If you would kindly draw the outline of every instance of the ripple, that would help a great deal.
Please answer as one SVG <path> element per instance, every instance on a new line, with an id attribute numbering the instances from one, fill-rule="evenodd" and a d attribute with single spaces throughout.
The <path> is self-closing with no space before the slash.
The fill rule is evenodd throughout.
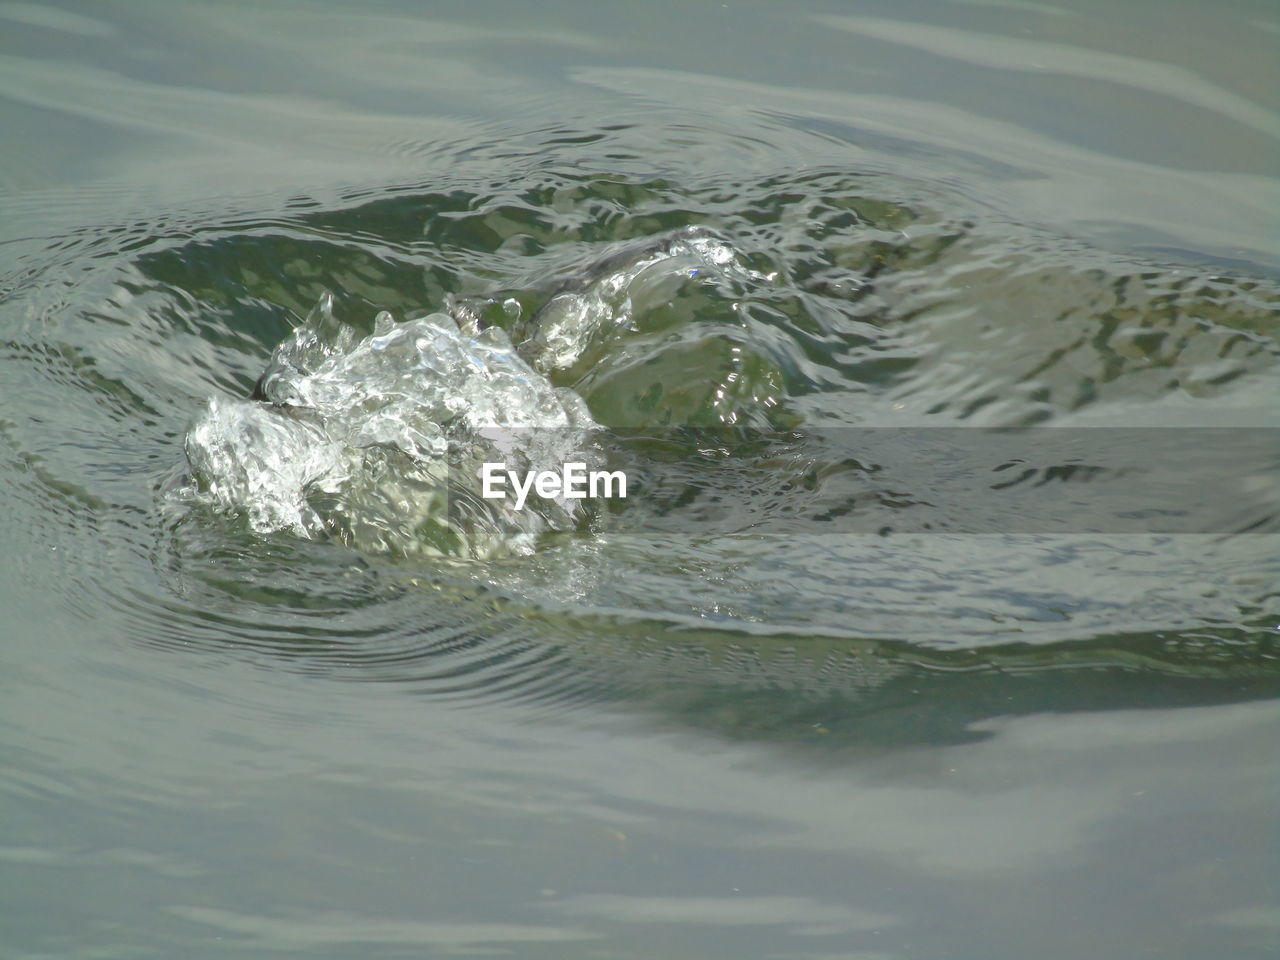
<path id="1" fill-rule="evenodd" d="M 311 676 L 393 685 L 467 706 L 502 700 L 550 714 L 598 702 L 640 706 L 740 732 L 791 722 L 827 723 L 959 675 L 1062 685 L 1062 704 L 1086 703 L 1087 679 L 1101 674 L 1186 684 L 1210 699 L 1275 685 L 1276 557 L 1269 537 L 760 537 L 699 528 L 712 506 L 737 509 L 744 531 L 795 506 L 763 493 L 785 462 L 736 463 L 737 494 L 661 506 L 685 532 L 662 538 L 623 528 L 564 531 L 533 556 L 483 564 L 373 555 L 338 544 L 252 533 L 243 522 L 171 502 L 185 432 L 209 397 L 246 398 L 272 352 L 328 288 L 340 315 L 363 337 L 384 308 L 402 316 L 467 302 L 519 338 L 521 330 L 492 305 L 511 299 L 532 318 L 591 265 L 630 245 L 695 227 L 727 238 L 752 280 L 683 288 L 633 315 L 635 329 L 580 363 L 549 371 L 553 383 L 578 390 L 597 419 L 641 411 L 654 384 L 670 391 L 669 410 L 719 416 L 716 395 L 736 384 L 743 398 L 768 398 L 806 429 L 874 424 L 1016 425 L 1138 418 L 1179 425 L 1249 407 L 1277 369 L 1274 280 L 1211 264 L 1120 255 L 1004 218 L 924 167 L 897 174 L 853 163 L 837 130 L 798 130 L 781 112 L 693 126 L 620 116 L 608 125 L 559 121 L 516 132 L 497 127 L 434 143 L 394 142 L 388 149 L 444 172 L 413 182 L 280 197 L 258 206 L 193 208 L 12 241 L 1 281 L 0 481 L 10 508 L 2 522 L 21 572 L 24 551 L 58 551 L 62 575 L 39 586 L 82 621 L 107 618 L 127 641 L 167 654 L 238 658 Z M 826 481 L 901 493 L 898 511 L 938 493 L 927 481 L 895 489 L 862 464 Z M 672 160 L 697 147 L 728 159 L 714 174 L 684 175 Z M 743 695 L 742 711 L 717 718 L 725 688 Z"/>

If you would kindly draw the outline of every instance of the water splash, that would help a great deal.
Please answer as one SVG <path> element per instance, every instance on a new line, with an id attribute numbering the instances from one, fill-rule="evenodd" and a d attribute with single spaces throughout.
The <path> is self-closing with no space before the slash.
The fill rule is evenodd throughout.
<path id="1" fill-rule="evenodd" d="M 195 482 L 188 493 L 220 509 L 245 515 L 256 532 L 288 531 L 306 538 L 330 536 L 363 550 L 399 554 L 440 554 L 479 557 L 530 551 L 539 534 L 573 529 L 584 517 L 579 505 L 569 500 L 539 500 L 518 512 L 471 496 L 464 480 L 475 475 L 484 461 L 505 461 L 515 469 L 549 469 L 567 459 L 589 460 L 591 418 L 580 397 L 551 384 L 516 354 L 504 330 L 492 328 L 469 335 L 445 312 L 396 323 L 388 312 L 379 313 L 372 335 L 363 338 L 334 318 L 332 297 L 326 293 L 303 326 L 276 349 L 255 393 L 264 402 L 215 399 L 188 435 L 186 447 Z"/>
<path id="2" fill-rule="evenodd" d="M 647 312 L 671 299 L 681 284 L 693 278 L 708 282 L 770 282 L 773 277 L 743 266 L 734 248 L 705 228 L 691 227 L 659 240 L 629 246 L 601 260 L 565 284 L 535 316 L 519 350 L 538 370 L 548 374 L 572 368 L 592 349 L 626 334 L 638 332 Z"/>
<path id="3" fill-rule="evenodd" d="M 592 436 L 596 425 L 582 397 L 548 378 L 639 327 L 647 310 L 670 299 L 681 284 L 695 278 L 714 282 L 768 280 L 741 265 L 733 248 L 704 230 L 689 229 L 655 241 L 620 248 L 564 285 L 531 321 L 520 323 L 517 302 L 508 299 L 500 308 L 522 339 L 518 351 L 502 326 L 485 326 L 476 302 L 448 299 L 444 311 L 397 323 L 388 312 L 379 313 L 367 338 L 335 316 L 333 295 L 324 293 L 303 324 L 275 349 L 250 401 L 214 398 L 185 441 L 194 482 L 182 493 L 228 513 L 244 515 L 256 533 L 285 531 L 310 539 L 331 537 L 364 551 L 402 555 L 440 555 L 482 558 L 533 552 L 540 535 L 578 530 L 589 524 L 592 509 L 567 498 L 530 498 L 522 509 L 478 496 L 477 477 L 484 462 L 501 462 L 516 471 L 558 470 L 567 462 L 582 462 L 589 470 L 602 462 Z"/>

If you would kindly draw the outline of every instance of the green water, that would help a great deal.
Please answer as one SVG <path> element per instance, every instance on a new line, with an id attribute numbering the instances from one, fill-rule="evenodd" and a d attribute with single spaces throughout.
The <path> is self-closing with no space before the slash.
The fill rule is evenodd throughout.
<path id="1" fill-rule="evenodd" d="M 0 957 L 509 956 L 543 958 L 1249 958 L 1280 947 L 1277 843 L 1280 558 L 1274 529 L 1280 241 L 1276 220 L 1280 18 L 1268 3 L 975 3 L 496 4 L 138 3 L 0 5 L 0 529 L 7 549 L 0 567 Z M 601 255 L 689 226 L 715 230 L 766 283 L 687 284 L 638 309 L 633 326 L 550 379 L 581 394 L 600 423 L 743 424 L 791 437 L 815 480 L 775 449 L 744 443 L 707 467 L 705 437 L 668 435 L 653 449 L 706 481 L 701 495 L 639 504 L 499 562 L 446 560 L 249 529 L 243 518 L 173 499 L 186 471 L 182 440 L 211 397 L 246 398 L 276 345 L 328 289 L 351 325 L 439 309 L 448 296 L 516 300 L 527 318 Z M 959 462 L 921 440 L 970 427 L 1118 428 L 1207 438 L 1194 479 L 1231 509 L 1193 534 L 1101 526 L 1084 518 L 1088 473 L 1062 484 L 1075 507 L 1045 512 L 1033 479 L 977 520 L 970 501 L 950 499 L 940 473 Z M 894 427 L 874 453 L 819 456 L 829 437 Z M 1153 504 L 1179 467 L 1151 461 L 1141 439 L 1131 455 Z M 830 521 L 870 499 L 896 533 L 851 532 Z"/>

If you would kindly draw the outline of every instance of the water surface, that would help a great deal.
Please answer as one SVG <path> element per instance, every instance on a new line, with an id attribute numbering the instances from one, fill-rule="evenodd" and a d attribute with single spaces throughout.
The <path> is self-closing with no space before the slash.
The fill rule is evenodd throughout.
<path id="1" fill-rule="evenodd" d="M 214 955 L 833 958 L 1269 956 L 1280 942 L 1275 885 L 1277 547 L 1274 522 L 1278 277 L 1275 15 L 1268 5 L 1029 3 L 581 5 L 530 10 L 388 3 L 0 5 L 0 122 L 12 147 L 0 168 L 0 433 L 6 666 L 0 677 L 0 927 L 6 956 L 110 957 Z M 750 428 L 708 462 L 706 434 L 663 433 L 652 451 L 702 492 L 545 530 L 533 546 L 483 560 L 348 526 L 263 529 L 245 511 L 173 495 L 191 480 L 183 440 L 211 402 L 243 403 L 279 345 L 330 290 L 337 320 L 363 338 L 384 309 L 397 321 L 470 302 L 518 344 L 563 283 L 594 262 L 693 227 L 731 246 L 738 272 L 652 280 L 615 313 L 625 321 L 578 359 L 531 368 L 605 424 Z M 1038 488 L 1091 497 L 1087 472 L 1011 489 L 982 523 L 937 481 L 935 438 L 975 427 L 1156 431 L 1246 429 L 1247 456 L 1207 442 L 1205 488 L 1243 483 L 1239 509 L 1187 533 L 1103 526 L 1093 515 L 1018 512 Z M 805 496 L 886 517 L 892 532 L 856 532 L 795 505 Z M 1158 486 L 1179 471 L 1148 459 L 1139 440 L 1130 459 Z M 843 446 L 872 429 L 880 445 L 852 465 Z M 823 464 L 811 491 L 798 462 Z"/>

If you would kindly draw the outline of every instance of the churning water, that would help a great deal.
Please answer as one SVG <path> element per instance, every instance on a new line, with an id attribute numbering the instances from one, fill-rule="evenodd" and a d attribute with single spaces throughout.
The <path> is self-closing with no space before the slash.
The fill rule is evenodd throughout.
<path id="1" fill-rule="evenodd" d="M 8 550 L 0 600 L 10 612 L 0 801 L 8 806 L 0 852 L 17 956 L 219 955 L 289 949 L 336 957 L 498 952 L 541 957 L 1002 957 L 1263 955 L 1280 928 L 1264 890 L 1275 856 L 1260 854 L 1279 679 L 1276 397 L 1280 287 L 1256 142 L 1275 143 L 1275 115 L 1247 98 L 1141 54 L 1085 50 L 1064 15 L 1022 4 L 1004 14 L 1060 30 L 1060 42 L 1021 40 L 990 30 L 809 11 L 813 63 L 793 79 L 715 59 L 698 75 L 636 38 L 632 62 L 607 63 L 620 32 L 582 21 L 580 33 L 502 41 L 514 61 L 482 71 L 502 30 L 457 14 L 448 65 L 421 63 L 427 21 L 385 10 L 364 18 L 316 4 L 287 18 L 296 50 L 218 21 L 255 82 L 288 86 L 286 62 L 349 107 L 308 120 L 308 96 L 195 95 L 166 73 L 170 48 L 133 24 L 156 80 L 98 65 L 64 78 L 41 56 L 0 58 L 37 147 L 53 157 L 57 116 L 83 114 L 116 130 L 185 130 L 196 103 L 229 165 L 204 157 L 205 139 L 138 156 L 131 173 L 73 191 L 40 188 L 39 162 L 9 167 L 0 273 L 0 520 Z M 1149 96 L 1209 131 L 1240 128 L 1220 171 L 1192 146 L 1129 141 L 1122 122 L 1092 127 L 1060 108 L 1056 88 L 987 89 L 985 70 L 1069 77 L 1100 110 L 1114 87 L 1133 118 Z M 551 470 L 570 460 L 628 473 L 625 502 L 532 498 L 524 510 L 475 495 L 482 463 Z M 76 45 L 126 27 L 82 13 L 0 3 L 5 20 Z M 484 120 L 389 123 L 417 68 Z M 907 53 L 839 81 L 823 80 L 837 35 Z M 374 137 L 378 163 L 336 163 L 360 130 Z M 154 29 L 185 36 L 213 15 L 194 4 L 184 28 L 157 12 Z M 580 96 L 553 80 L 567 50 L 607 51 L 565 72 Z M 957 82 L 930 100 L 911 62 Z M 768 30 L 739 37 L 743 54 L 775 49 Z M 295 141 L 280 157 L 267 150 L 279 122 Z M 775 15 L 751 10 L 735 22 L 762 31 Z"/>

